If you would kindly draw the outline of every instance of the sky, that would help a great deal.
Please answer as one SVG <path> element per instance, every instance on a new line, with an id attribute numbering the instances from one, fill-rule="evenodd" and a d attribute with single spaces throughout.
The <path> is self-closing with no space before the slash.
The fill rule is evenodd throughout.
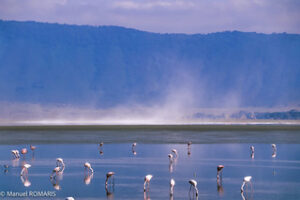
<path id="1" fill-rule="evenodd" d="M 280 33 L 284 32 L 291 33 L 300 33 L 300 0 L 20 0 L 0 0 L 0 19 L 7 20 L 48 22 L 53 23 L 87 25 L 114 25 L 160 33 L 206 33 L 235 30 L 248 32 L 271 33 L 275 32 Z"/>

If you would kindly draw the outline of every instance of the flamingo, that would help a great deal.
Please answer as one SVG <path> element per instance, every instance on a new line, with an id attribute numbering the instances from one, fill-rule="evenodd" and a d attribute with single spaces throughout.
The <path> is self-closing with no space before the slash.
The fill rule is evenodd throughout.
<path id="1" fill-rule="evenodd" d="M 243 193 L 245 184 L 247 183 L 251 183 L 252 176 L 245 176 L 243 180 L 243 183 L 241 187 L 241 193 Z"/>
<path id="2" fill-rule="evenodd" d="M 18 150 L 12 150 L 11 152 L 13 155 L 15 159 L 20 158 L 20 155 Z"/>
<path id="3" fill-rule="evenodd" d="M 33 152 L 36 148 L 36 146 L 30 145 L 30 148 Z"/>
<path id="4" fill-rule="evenodd" d="M 132 152 L 135 156 L 137 153 L 135 149 L 137 144 L 135 141 L 132 145 Z"/>
<path id="5" fill-rule="evenodd" d="M 217 178 L 219 179 L 221 173 L 221 178 L 222 176 L 222 170 L 224 167 L 224 165 L 218 165 L 217 168 Z"/>
<path id="6" fill-rule="evenodd" d="M 195 179 L 191 179 L 189 180 L 190 186 L 190 192 L 191 190 L 192 185 L 195 190 L 196 192 L 196 197 L 198 197 L 198 192 L 197 185 L 197 181 L 193 180 Z"/>
<path id="7" fill-rule="evenodd" d="M 85 169 L 86 170 L 90 171 L 92 174 L 94 172 L 92 168 L 90 163 L 88 162 L 87 161 L 84 165 Z"/>
<path id="8" fill-rule="evenodd" d="M 27 155 L 27 151 L 28 152 L 26 148 L 24 148 L 21 150 L 21 154 L 25 156 L 26 153 Z"/>
<path id="9" fill-rule="evenodd" d="M 64 168 L 65 166 L 64 162 L 62 158 L 57 158 L 56 161 L 56 165 L 57 167 L 61 167 Z"/>
<path id="10" fill-rule="evenodd" d="M 254 153 L 255 149 L 254 146 L 250 146 L 251 153 Z"/>
<path id="11" fill-rule="evenodd" d="M 173 155 L 172 154 L 168 154 L 169 160 L 171 164 L 173 161 Z"/>
<path id="12" fill-rule="evenodd" d="M 149 174 L 150 175 L 146 175 L 144 179 L 144 193 L 146 190 L 146 184 L 148 184 L 148 188 L 147 186 L 148 192 L 149 190 L 150 180 L 152 179 L 153 175 Z"/>
<path id="13" fill-rule="evenodd" d="M 189 157 L 191 154 L 191 146 L 192 142 L 190 141 L 187 143 L 188 147 L 188 152 L 187 153 Z"/>
<path id="14" fill-rule="evenodd" d="M 137 144 L 135 141 L 132 145 L 132 148 L 135 148 Z"/>
<path id="15" fill-rule="evenodd" d="M 104 143 L 102 142 L 100 142 L 99 146 L 102 147 Z"/>
<path id="16" fill-rule="evenodd" d="M 255 149 L 254 146 L 250 146 L 251 154 L 251 158 L 254 159 L 254 153 Z"/>
<path id="17" fill-rule="evenodd" d="M 175 184 L 175 180 L 172 178 L 170 181 L 170 196 L 173 196 L 174 188 Z"/>
<path id="18" fill-rule="evenodd" d="M 29 164 L 24 164 L 21 171 L 20 176 L 23 176 L 24 174 L 28 175 L 28 169 L 32 166 Z"/>
<path id="19" fill-rule="evenodd" d="M 76 200 L 72 197 L 66 197 L 66 199 L 64 200 Z"/>
<path id="20" fill-rule="evenodd" d="M 172 149 L 171 152 L 174 153 L 176 159 L 178 157 L 178 153 L 176 149 Z"/>
<path id="21" fill-rule="evenodd" d="M 277 149 L 276 144 L 272 144 L 273 153 L 272 154 L 272 158 L 275 158 L 277 154 Z"/>
<path id="22" fill-rule="evenodd" d="M 115 173 L 113 172 L 109 172 L 106 174 L 106 178 L 105 185 L 107 186 L 109 178 L 111 177 L 115 177 L 114 176 Z"/>

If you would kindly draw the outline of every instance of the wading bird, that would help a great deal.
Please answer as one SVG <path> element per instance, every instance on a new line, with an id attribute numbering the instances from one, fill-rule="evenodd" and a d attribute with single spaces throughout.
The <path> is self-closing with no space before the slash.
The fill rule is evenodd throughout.
<path id="1" fill-rule="evenodd" d="M 243 180 L 243 182 L 241 188 L 241 193 L 245 192 L 244 191 L 244 188 L 245 184 L 250 183 L 251 185 L 251 182 L 252 176 L 245 176 Z"/>
<path id="2" fill-rule="evenodd" d="M 171 164 L 173 161 L 173 155 L 172 154 L 168 154 L 169 160 Z"/>
<path id="3" fill-rule="evenodd" d="M 191 146 L 192 142 L 190 140 L 188 143 L 188 152 L 187 153 L 189 157 L 191 154 Z"/>
<path id="4" fill-rule="evenodd" d="M 250 155 L 253 160 L 254 158 L 254 154 L 255 150 L 254 146 L 250 146 L 251 155 Z"/>
<path id="5" fill-rule="evenodd" d="M 170 181 L 170 196 L 173 196 L 175 183 L 175 180 L 172 178 Z"/>
<path id="6" fill-rule="evenodd" d="M 108 172 L 106 175 L 105 187 L 106 186 L 107 188 L 108 181 L 112 176 L 113 178 L 113 186 L 114 184 L 114 174 L 116 173 L 112 172 Z"/>
<path id="7" fill-rule="evenodd" d="M 171 151 L 175 156 L 176 159 L 178 157 L 178 153 L 176 149 L 172 149 Z"/>
<path id="8" fill-rule="evenodd" d="M 92 168 L 90 163 L 86 162 L 84 165 L 85 169 L 86 172 L 87 170 L 89 174 L 89 172 L 93 173 L 94 172 Z"/>
<path id="9" fill-rule="evenodd" d="M 147 189 L 149 192 L 150 180 L 152 179 L 153 175 L 149 175 L 151 174 L 147 175 L 146 175 L 144 179 L 144 193 L 146 190 L 146 183 L 147 185 Z"/>
<path id="10" fill-rule="evenodd" d="M 30 148 L 33 152 L 36 148 L 36 146 L 30 145 Z"/>
<path id="11" fill-rule="evenodd" d="M 224 167 L 224 165 L 218 165 L 217 168 L 217 178 L 218 180 L 221 176 L 222 179 L 222 170 Z"/>
<path id="12" fill-rule="evenodd" d="M 28 169 L 32 166 L 29 164 L 24 164 L 22 167 L 22 169 L 20 174 L 21 175 L 19 176 L 28 175 Z"/>
<path id="13" fill-rule="evenodd" d="M 132 148 L 135 148 L 137 144 L 135 141 L 132 145 Z"/>
<path id="14" fill-rule="evenodd" d="M 12 150 L 11 152 L 15 159 L 21 158 L 20 157 L 20 155 L 18 150 Z"/>
<path id="15" fill-rule="evenodd" d="M 26 148 L 24 148 L 21 150 L 21 154 L 25 156 L 26 153 L 27 155 L 27 151 L 28 152 Z"/>
<path id="16" fill-rule="evenodd" d="M 273 153 L 272 154 L 272 158 L 275 158 L 277 154 L 277 149 L 276 144 L 272 144 Z"/>
<path id="17" fill-rule="evenodd" d="M 197 181 L 193 180 L 195 179 L 191 179 L 189 180 L 190 186 L 190 188 L 189 193 L 191 191 L 192 185 L 193 187 L 196 192 L 196 197 L 198 197 L 198 192 L 197 185 Z"/>
<path id="18" fill-rule="evenodd" d="M 57 158 L 56 161 L 56 165 L 57 167 L 61 167 L 62 172 L 63 171 L 65 167 L 65 166 L 64 162 L 62 158 Z"/>
<path id="19" fill-rule="evenodd" d="M 137 153 L 135 149 L 137 144 L 137 143 L 134 142 L 132 145 L 132 152 L 135 156 Z"/>

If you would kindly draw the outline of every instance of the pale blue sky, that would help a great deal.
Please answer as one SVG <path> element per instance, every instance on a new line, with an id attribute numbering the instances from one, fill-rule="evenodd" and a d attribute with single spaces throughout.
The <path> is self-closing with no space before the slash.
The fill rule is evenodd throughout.
<path id="1" fill-rule="evenodd" d="M 71 24 L 110 25 L 116 25 L 154 32 L 168 33 L 205 33 L 229 30 L 250 31 L 268 33 L 277 32 L 300 33 L 300 0 L 0 0 L 0 19 L 9 20 L 27 21 L 28 20 L 44 22 L 53 22 Z"/>

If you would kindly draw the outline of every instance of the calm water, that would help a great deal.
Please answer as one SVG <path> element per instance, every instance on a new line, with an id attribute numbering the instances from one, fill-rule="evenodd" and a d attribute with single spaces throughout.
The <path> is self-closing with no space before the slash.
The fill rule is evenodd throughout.
<path id="1" fill-rule="evenodd" d="M 159 144 L 136 138 L 131 138 L 130 141 L 120 142 L 102 135 L 107 140 L 101 150 L 96 142 L 88 144 L 84 143 L 73 143 L 71 138 L 70 143 L 58 144 L 36 144 L 37 148 L 34 154 L 29 150 L 26 156 L 13 161 L 10 151 L 14 149 L 29 148 L 29 142 L 23 142 L 19 145 L 12 142 L 0 145 L 0 162 L 1 166 L 0 181 L 0 191 L 22 192 L 49 191 L 54 193 L 56 197 L 35 198 L 29 197 L 19 199 L 63 199 L 68 196 L 72 196 L 76 199 L 144 199 L 143 186 L 144 176 L 148 174 L 154 175 L 150 185 L 150 190 L 147 194 L 147 199 L 170 199 L 169 192 L 169 182 L 172 177 L 176 182 L 173 199 L 193 199 L 192 192 L 189 196 L 189 185 L 188 180 L 192 178 L 198 181 L 199 199 L 242 199 L 240 189 L 244 176 L 252 175 L 253 193 L 250 187 L 244 193 L 245 199 L 300 199 L 300 144 L 296 139 L 293 144 L 284 143 L 279 139 L 280 135 L 277 131 L 277 156 L 272 159 L 272 149 L 270 143 L 261 143 L 252 141 L 259 141 L 246 134 L 246 139 L 240 131 L 240 141 L 247 141 L 251 143 L 232 143 L 192 144 L 189 156 L 187 145 L 175 143 L 170 144 L 166 139 Z M 56 164 L 56 157 L 62 157 L 66 165 L 63 175 L 52 182 L 49 177 Z M 25 187 L 20 177 L 21 165 L 25 162 L 30 164 L 28 181 L 32 184 L 28 187 Z M 115 171 L 114 188 L 110 187 L 108 196 L 105 188 L 105 174 L 110 171 Z M 86 161 L 90 162 L 94 170 L 94 177 L 85 177 L 83 165 Z M 216 178 L 216 167 L 219 163 L 224 165 L 222 183 L 218 185 Z M 167 156 L 174 147 L 180 153 L 177 159 L 171 166 Z M 137 155 L 133 154 L 131 147 L 131 139 L 138 142 L 136 149 Z M 254 159 L 250 157 L 250 145 L 255 145 Z M 214 131 L 211 137 L 218 138 L 218 134 L 224 136 L 224 132 L 218 132 Z M 287 133 L 282 133 L 283 137 L 287 134 L 299 135 L 297 129 Z M 194 137 L 186 136 L 186 140 L 197 138 L 197 133 L 189 133 Z M 258 133 L 254 131 L 254 138 L 258 134 L 274 134 L 265 132 Z M 5 172 L 3 165 L 8 163 L 9 167 Z M 198 133 L 199 140 L 203 141 L 202 135 Z M 2 136 L 0 131 L 0 136 L 8 141 L 7 136 Z M 181 138 L 183 133 L 175 132 Z M 51 132 L 45 132 L 51 136 Z M 14 131 L 10 131 L 13 136 Z M 206 137 L 210 133 L 205 133 Z M 35 141 L 36 137 L 31 139 Z"/>

